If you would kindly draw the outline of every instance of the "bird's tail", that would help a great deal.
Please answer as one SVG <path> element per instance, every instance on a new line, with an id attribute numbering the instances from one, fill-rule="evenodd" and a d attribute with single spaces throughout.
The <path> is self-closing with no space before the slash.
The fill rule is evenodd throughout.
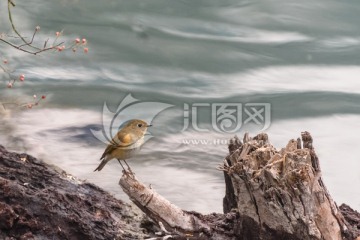
<path id="1" fill-rule="evenodd" d="M 107 161 L 104 157 L 104 159 L 102 159 L 101 163 L 99 165 L 94 171 L 94 172 L 97 171 L 101 171 L 104 166 L 105 166 L 108 161 L 108 159 Z"/>

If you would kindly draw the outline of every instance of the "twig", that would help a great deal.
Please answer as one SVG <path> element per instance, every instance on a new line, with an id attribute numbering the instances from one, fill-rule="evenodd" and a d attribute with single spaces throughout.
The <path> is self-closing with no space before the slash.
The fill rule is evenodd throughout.
<path id="1" fill-rule="evenodd" d="M 36 55 L 42 52 L 47 51 L 53 49 L 54 49 L 59 46 L 63 44 L 65 42 L 62 42 L 54 46 L 46 48 L 41 49 L 37 51 L 32 51 L 25 49 L 20 46 L 18 46 L 12 43 L 1 38 L 0 37 L 0 41 L 1 41 L 21 51 L 31 54 Z"/>
<path id="2" fill-rule="evenodd" d="M 16 6 L 15 3 L 12 2 L 12 0 L 8 0 L 10 4 L 14 7 Z"/>
<path id="3" fill-rule="evenodd" d="M 18 32 L 13 21 L 11 11 L 11 6 L 15 7 L 15 4 L 11 1 L 13 0 L 8 0 L 8 14 L 9 20 L 11 24 L 13 30 L 20 38 L 24 43 L 28 43 L 27 42 L 23 36 Z M 36 47 L 31 46 L 31 47 L 35 48 Z"/>
<path id="4" fill-rule="evenodd" d="M 10 71 L 4 67 L 1 65 L 0 64 L 0 68 L 10 77 L 8 78 L 12 78 L 11 73 L 12 72 L 8 72 Z"/>
<path id="5" fill-rule="evenodd" d="M 35 30 L 32 37 L 31 41 L 27 43 L 21 45 L 18 47 L 29 46 L 33 43 L 33 41 L 35 36 L 38 30 L 36 28 Z"/>
<path id="6" fill-rule="evenodd" d="M 39 48 L 39 47 L 33 45 L 34 40 L 36 34 L 39 29 L 35 27 L 35 30 L 30 41 L 27 41 L 25 37 L 22 36 L 16 28 L 16 27 L 13 20 L 11 11 L 11 7 L 15 7 L 15 5 L 13 1 L 12 0 L 8 0 L 8 14 L 9 20 L 11 24 L 12 29 L 18 37 L 22 40 L 23 44 L 19 45 L 17 45 L 11 42 L 6 40 L 2 37 L 0 35 L 0 41 L 5 43 L 18 50 L 31 54 L 36 55 L 42 52 L 54 49 L 63 44 L 64 42 L 58 43 L 60 44 L 55 44 L 55 43 L 58 38 L 58 36 L 55 38 L 54 43 L 51 47 L 46 47 L 47 44 L 49 39 L 46 40 L 43 48 Z M 28 47 L 33 49 L 34 50 L 29 50 L 23 47 Z"/>

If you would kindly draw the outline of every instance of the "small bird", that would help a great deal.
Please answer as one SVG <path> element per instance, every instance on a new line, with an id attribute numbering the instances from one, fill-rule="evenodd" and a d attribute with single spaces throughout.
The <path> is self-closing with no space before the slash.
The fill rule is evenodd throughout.
<path id="1" fill-rule="evenodd" d="M 101 158 L 100 157 L 101 163 L 94 171 L 100 171 L 109 161 L 113 159 L 117 159 L 124 170 L 126 173 L 126 171 L 122 164 L 120 160 L 123 160 L 127 166 L 129 171 L 132 172 L 129 166 L 125 160 L 130 158 L 134 156 L 140 149 L 140 148 L 144 142 L 144 136 L 147 130 L 147 128 L 153 125 L 148 125 L 145 121 L 134 119 L 129 121 L 124 127 L 119 130 L 105 150 Z"/>

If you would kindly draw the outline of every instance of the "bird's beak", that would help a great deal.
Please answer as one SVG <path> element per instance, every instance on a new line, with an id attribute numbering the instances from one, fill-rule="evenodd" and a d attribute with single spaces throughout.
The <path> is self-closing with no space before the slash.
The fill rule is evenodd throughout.
<path id="1" fill-rule="evenodd" d="M 154 125 L 149 124 L 151 125 L 147 125 L 147 127 L 150 127 Z"/>

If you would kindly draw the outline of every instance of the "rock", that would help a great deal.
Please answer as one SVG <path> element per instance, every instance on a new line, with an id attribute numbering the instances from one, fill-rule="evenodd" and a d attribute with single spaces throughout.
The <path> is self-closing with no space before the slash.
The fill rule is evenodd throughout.
<path id="1" fill-rule="evenodd" d="M 108 193 L 93 184 L 81 181 L 72 176 L 29 155 L 7 152 L 4 147 L 0 146 L 0 239 L 108 239 L 140 239 L 146 236 L 147 231 L 141 227 L 144 215 L 135 212 L 133 207 L 115 198 Z"/>
<path id="2" fill-rule="evenodd" d="M 15 220 L 16 219 L 18 218 L 17 214 L 15 214 L 15 213 L 11 206 L 8 205 L 4 203 L 0 202 L 0 229 L 2 229 L 7 230 L 12 228 Z M 1 186 L 1 182 L 0 184 Z"/>

